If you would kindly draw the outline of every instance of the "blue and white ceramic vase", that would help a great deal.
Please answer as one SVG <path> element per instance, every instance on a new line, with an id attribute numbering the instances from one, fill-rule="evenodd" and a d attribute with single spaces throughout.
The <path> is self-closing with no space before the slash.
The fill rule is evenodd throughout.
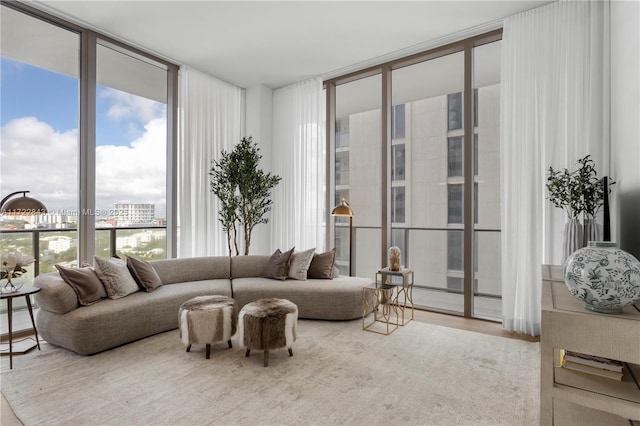
<path id="1" fill-rule="evenodd" d="M 565 283 L 572 295 L 583 301 L 586 309 L 602 313 L 621 313 L 624 307 L 640 300 L 640 261 L 630 254 L 616 247 L 616 243 L 608 242 L 590 241 L 587 247 L 579 249 L 570 255 L 565 263 L 564 276 Z"/>

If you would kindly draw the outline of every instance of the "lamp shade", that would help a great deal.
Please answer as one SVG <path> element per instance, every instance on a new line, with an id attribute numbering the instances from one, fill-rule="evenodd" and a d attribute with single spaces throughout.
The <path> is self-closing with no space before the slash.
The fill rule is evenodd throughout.
<path id="1" fill-rule="evenodd" d="M 350 207 L 346 200 L 342 197 L 341 204 L 335 207 L 332 211 L 331 215 L 334 216 L 349 217 L 353 217 L 354 215 L 353 211 Z"/>
<path id="2" fill-rule="evenodd" d="M 18 191 L 8 195 L 0 201 L 0 214 L 7 215 L 15 215 L 19 216 L 44 214 L 48 213 L 47 209 L 42 202 L 30 197 L 25 196 L 29 191 Z M 23 196 L 10 199 L 13 196 L 19 194 L 23 194 Z"/>

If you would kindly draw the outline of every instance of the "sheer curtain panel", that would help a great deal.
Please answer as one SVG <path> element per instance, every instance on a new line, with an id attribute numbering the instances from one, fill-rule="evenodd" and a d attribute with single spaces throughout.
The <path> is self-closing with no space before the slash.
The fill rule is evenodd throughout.
<path id="1" fill-rule="evenodd" d="M 294 245 L 298 251 L 315 247 L 318 252 L 325 250 L 325 167 L 326 163 L 325 134 L 325 104 L 321 79 L 316 78 L 294 84 L 274 91 L 273 98 L 273 137 L 272 164 L 274 173 L 283 177 L 282 181 L 273 191 L 272 227 L 271 232 L 273 246 L 284 250 Z"/>
<path id="2" fill-rule="evenodd" d="M 561 1 L 505 19 L 503 34 L 501 113 L 502 254 L 502 292 L 503 328 L 532 335 L 540 335 L 541 264 L 561 264 L 563 229 L 566 218 L 561 209 L 554 208 L 546 198 L 546 174 L 549 167 L 575 169 L 578 159 L 590 153 L 600 175 L 608 175 L 609 147 L 609 64 L 608 1 Z"/>
<path id="3" fill-rule="evenodd" d="M 210 191 L 210 176 L 211 160 L 219 158 L 222 150 L 230 150 L 240 141 L 243 122 L 244 96 L 243 90 L 197 71 L 183 67 L 180 71 L 179 139 L 177 152 L 178 222 L 178 257 L 187 257 L 217 255 L 228 255 L 226 236 L 218 220 L 219 201 Z"/>

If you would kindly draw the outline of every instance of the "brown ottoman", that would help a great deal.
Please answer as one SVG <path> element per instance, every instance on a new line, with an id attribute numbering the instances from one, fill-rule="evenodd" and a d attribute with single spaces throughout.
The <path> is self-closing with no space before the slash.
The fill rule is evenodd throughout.
<path id="1" fill-rule="evenodd" d="M 264 366 L 268 367 L 269 350 L 286 347 L 290 356 L 293 356 L 292 345 L 296 338 L 298 311 L 297 306 L 289 300 L 283 299 L 269 298 L 271 299 L 261 299 L 246 305 L 240 311 L 238 320 L 239 324 L 238 335 L 241 347 L 246 347 L 245 356 L 249 357 L 251 349 L 264 350 Z"/>
<path id="2" fill-rule="evenodd" d="M 209 359 L 211 344 L 216 342 L 227 341 L 228 347 L 232 348 L 231 337 L 236 332 L 237 324 L 238 307 L 236 301 L 230 297 L 215 295 L 210 296 L 198 296 L 182 304 L 179 309 L 180 338 L 187 347 L 186 351 L 189 352 L 192 344 L 206 344 L 206 358 Z"/>

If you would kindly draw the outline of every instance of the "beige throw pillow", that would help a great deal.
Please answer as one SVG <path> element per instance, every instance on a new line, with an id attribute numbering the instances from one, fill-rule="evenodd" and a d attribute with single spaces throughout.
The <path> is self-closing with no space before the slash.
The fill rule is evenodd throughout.
<path id="1" fill-rule="evenodd" d="M 315 248 L 299 252 L 294 252 L 291 257 L 290 265 L 288 273 L 288 277 L 297 280 L 307 280 L 307 273 L 315 252 Z"/>
<path id="2" fill-rule="evenodd" d="M 333 269 L 335 257 L 335 248 L 327 252 L 314 255 L 312 261 L 308 270 L 308 279 L 333 279 Z"/>
<path id="3" fill-rule="evenodd" d="M 75 268 L 71 268 L 56 264 L 55 266 L 63 280 L 72 287 L 77 296 L 79 304 L 83 306 L 87 306 L 99 301 L 103 298 L 107 298 L 107 294 L 103 284 L 97 275 L 94 269 L 90 267 Z"/>
<path id="4" fill-rule="evenodd" d="M 281 280 L 285 280 L 287 279 L 290 262 L 291 254 L 293 253 L 294 247 L 293 249 L 283 253 L 278 248 L 273 254 L 269 260 L 263 271 L 263 277 L 268 278 Z"/>
<path id="5" fill-rule="evenodd" d="M 110 299 L 118 299 L 139 291 L 138 285 L 132 276 L 123 260 L 115 258 L 107 260 L 96 256 L 94 259 L 96 272 L 104 286 Z"/>

